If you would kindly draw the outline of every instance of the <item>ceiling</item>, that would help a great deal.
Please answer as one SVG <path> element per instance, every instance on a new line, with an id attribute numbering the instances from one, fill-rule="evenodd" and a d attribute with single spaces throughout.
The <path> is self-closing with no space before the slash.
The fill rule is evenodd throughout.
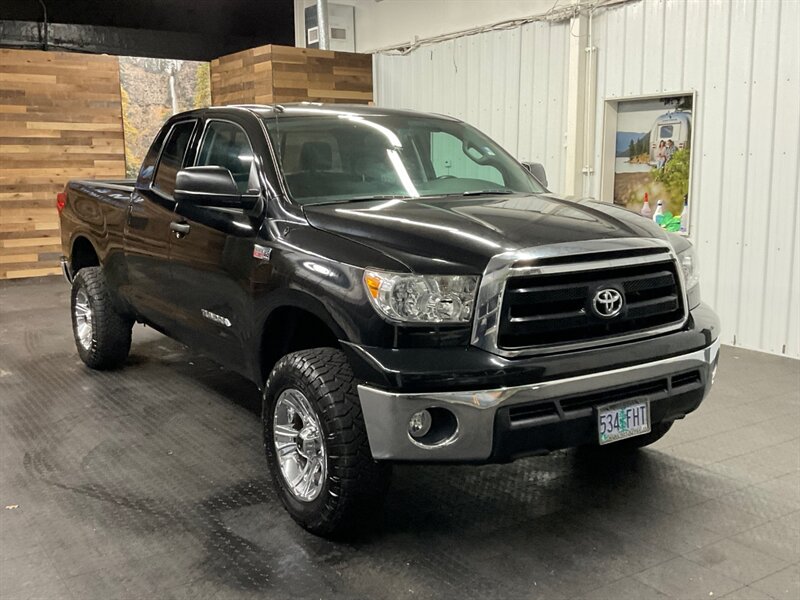
<path id="1" fill-rule="evenodd" d="M 43 0 L 46 5 L 49 23 L 59 23 L 210 34 L 216 37 L 227 36 L 255 39 L 264 44 L 271 43 L 289 45 L 294 45 L 293 12 L 293 0 L 57 0 Z M 39 0 L 3 0 L 0 15 L 1 20 L 41 21 L 44 15 Z"/>

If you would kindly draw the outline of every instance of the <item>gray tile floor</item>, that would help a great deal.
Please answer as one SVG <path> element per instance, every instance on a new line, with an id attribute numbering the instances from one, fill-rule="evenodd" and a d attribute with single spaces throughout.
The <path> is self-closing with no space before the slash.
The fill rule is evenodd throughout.
<path id="1" fill-rule="evenodd" d="M 252 385 L 152 331 L 137 326 L 130 365 L 118 373 L 86 371 L 75 354 L 69 328 L 67 287 L 61 280 L 0 283 L 0 598 L 217 598 L 549 598 L 643 599 L 654 598 L 800 599 L 800 362 L 724 347 L 717 385 L 708 400 L 652 449 L 612 465 L 571 450 L 500 467 L 398 467 L 383 521 L 374 533 L 347 545 L 328 542 L 304 533 L 286 516 L 270 487 L 261 450 L 257 392 Z"/>

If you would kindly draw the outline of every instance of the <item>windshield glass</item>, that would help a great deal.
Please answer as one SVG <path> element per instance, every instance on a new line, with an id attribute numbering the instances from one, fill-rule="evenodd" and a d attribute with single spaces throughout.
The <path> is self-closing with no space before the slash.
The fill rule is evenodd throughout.
<path id="1" fill-rule="evenodd" d="M 461 122 L 425 116 L 389 115 L 360 115 L 330 110 L 320 114 L 295 116 L 288 111 L 264 120 L 291 197 L 301 205 L 385 197 L 423 197 L 485 193 L 544 192 L 534 178 L 506 152 L 479 131 Z"/>

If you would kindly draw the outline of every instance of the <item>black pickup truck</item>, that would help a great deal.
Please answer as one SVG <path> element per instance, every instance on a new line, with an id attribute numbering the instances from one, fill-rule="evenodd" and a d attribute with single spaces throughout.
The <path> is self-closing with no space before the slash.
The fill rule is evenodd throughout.
<path id="1" fill-rule="evenodd" d="M 522 165 L 489 138 L 463 122 L 443 116 L 357 106 L 302 104 L 208 108 L 170 117 L 156 138 L 135 181 L 72 181 L 58 198 L 66 276 L 72 285 L 72 319 L 78 354 L 90 368 L 119 368 L 129 353 L 133 323 L 145 323 L 255 381 L 263 390 L 264 445 L 273 480 L 289 513 L 304 527 L 323 536 L 340 533 L 381 502 L 393 462 L 499 462 L 583 445 L 609 457 L 653 443 L 702 402 L 713 381 L 719 349 L 718 316 L 700 300 L 696 256 L 689 241 L 665 232 L 648 219 L 609 204 L 562 199 L 547 192 L 542 165 Z"/>

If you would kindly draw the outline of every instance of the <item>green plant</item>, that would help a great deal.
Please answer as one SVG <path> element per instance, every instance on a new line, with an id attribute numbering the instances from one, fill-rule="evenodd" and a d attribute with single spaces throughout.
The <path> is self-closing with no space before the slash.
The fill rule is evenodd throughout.
<path id="1" fill-rule="evenodd" d="M 682 149 L 675 152 L 672 157 L 662 169 L 654 169 L 653 174 L 654 180 L 663 184 L 672 198 L 676 198 L 681 199 L 688 194 L 689 190 L 690 149 Z"/>

